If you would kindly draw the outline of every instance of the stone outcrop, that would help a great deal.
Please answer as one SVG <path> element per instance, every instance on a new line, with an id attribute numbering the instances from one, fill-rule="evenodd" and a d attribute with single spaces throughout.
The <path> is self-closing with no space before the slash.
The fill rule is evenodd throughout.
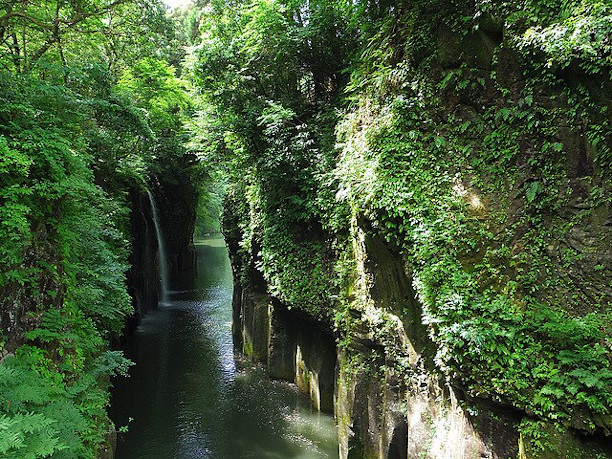
<path id="1" fill-rule="evenodd" d="M 132 240 L 130 259 L 130 269 L 127 274 L 127 283 L 132 301 L 134 312 L 128 323 L 128 331 L 135 329 L 141 317 L 148 311 L 154 309 L 157 305 L 160 290 L 159 279 L 159 270 L 157 264 L 157 243 L 151 207 L 146 193 L 139 189 L 131 189 L 130 194 L 130 229 Z"/>
<path id="2" fill-rule="evenodd" d="M 234 328 L 235 342 L 242 353 L 264 363 L 267 367 L 270 377 L 296 383 L 300 391 L 308 395 L 317 410 L 333 413 L 334 409 L 334 396 L 337 361 L 336 346 L 333 337 L 316 323 L 302 315 L 288 309 L 266 293 L 258 293 L 241 289 L 240 294 L 234 296 L 234 317 L 238 319 Z"/>
<path id="3" fill-rule="evenodd" d="M 144 190 L 134 187 L 129 192 L 130 212 L 130 233 L 132 241 L 130 259 L 130 269 L 127 275 L 127 283 L 134 307 L 134 315 L 129 319 L 128 330 L 134 330 L 143 314 L 156 307 L 161 294 L 158 253 L 158 245 L 150 202 Z M 191 183 L 185 179 L 184 183 L 173 181 L 162 181 L 155 184 L 152 191 L 156 199 L 163 234 L 171 278 L 186 281 L 191 279 L 190 273 L 195 269 L 196 263 L 195 248 L 193 244 L 193 233 L 195 222 L 195 210 L 197 199 L 197 194 Z"/>
<path id="4" fill-rule="evenodd" d="M 294 382 L 302 393 L 307 393 L 316 409 L 334 413 L 338 427 L 340 457 L 344 459 L 465 458 L 569 458 L 612 457 L 612 451 L 603 438 L 581 436 L 570 432 L 558 433 L 551 427 L 546 427 L 555 451 L 534 450 L 531 442 L 519 433 L 519 423 L 526 414 L 510 406 L 488 399 L 470 399 L 463 392 L 459 381 L 445 380 L 433 363 L 434 348 L 420 320 L 421 310 L 413 290 L 406 262 L 369 229 L 354 228 L 354 247 L 360 277 L 351 307 L 352 326 L 349 336 L 337 336 L 330 327 L 299 311 L 291 310 L 267 293 L 261 276 L 253 269 L 254 280 L 245 286 L 236 278 L 234 297 L 234 333 L 236 345 L 240 351 L 265 364 L 271 378 Z M 236 264 L 236 240 L 228 239 L 232 259 Z"/>
<path id="5" fill-rule="evenodd" d="M 154 186 L 160 214 L 160 222 L 165 239 L 168 261 L 171 277 L 183 276 L 193 271 L 196 265 L 195 249 L 193 245 L 193 238 L 196 216 L 196 209 L 198 197 L 197 191 L 189 176 L 183 173 L 176 177 L 166 177 Z"/>
<path id="6" fill-rule="evenodd" d="M 348 325 L 337 332 L 315 318 L 289 311 L 268 294 L 261 274 L 253 268 L 236 267 L 240 225 L 228 220 L 225 230 L 233 257 L 239 294 L 235 298 L 236 335 L 242 342 L 242 350 L 267 363 L 271 376 L 291 380 L 312 397 L 309 361 L 301 371 L 298 364 L 304 354 L 294 330 L 314 327 L 335 343 L 334 410 L 338 425 L 341 457 L 367 458 L 404 457 L 451 458 L 612 458 L 612 420 L 591 407 L 561 408 L 565 427 L 553 427 L 543 411 L 528 403 L 542 387 L 531 377 L 522 397 L 470 383 L 473 371 L 443 369 L 435 354 L 447 345 L 441 339 L 436 346 L 428 336 L 435 327 L 423 325 L 423 309 L 414 292 L 411 262 L 427 264 L 429 260 L 411 260 L 385 239 L 401 244 L 412 221 L 388 218 L 400 196 L 419 195 L 420 190 L 402 187 L 410 178 L 394 172 L 408 166 L 418 148 L 441 170 L 439 178 L 456 173 L 457 196 L 463 196 L 466 214 L 451 215 L 484 221 L 492 215 L 504 217 L 486 222 L 488 235 L 482 240 L 474 236 L 472 249 L 453 248 L 455 234 L 447 235 L 463 274 L 476 271 L 488 248 L 508 248 L 487 259 L 497 272 L 484 274 L 469 287 L 504 294 L 513 284 L 517 289 L 515 305 L 522 311 L 525 296 L 571 318 L 608 315 L 612 281 L 610 242 L 612 238 L 608 148 L 594 143 L 593 126 L 603 128 L 610 123 L 610 79 L 607 72 L 589 73 L 577 63 L 544 71 L 538 49 L 527 57 L 512 40 L 514 31 L 499 17 L 483 15 L 469 32 L 441 21 L 430 27 L 431 41 L 409 53 L 408 35 L 415 31 L 399 23 L 387 43 L 395 43 L 398 62 L 388 76 L 387 91 L 410 98 L 413 85 L 437 102 L 414 106 L 414 124 L 399 114 L 393 120 L 411 127 L 422 145 L 403 141 L 413 132 L 400 128 L 376 138 L 376 127 L 386 120 L 373 109 L 352 121 L 356 126 L 374 119 L 372 129 L 353 128 L 354 141 L 364 148 L 334 172 L 339 176 L 363 173 L 365 177 L 334 190 L 346 201 L 351 187 L 356 190 L 349 238 L 358 273 L 342 299 L 348 303 Z M 421 129 L 441 142 L 438 148 L 451 157 L 463 155 L 441 144 L 446 137 L 465 147 L 466 158 L 454 161 L 435 155 Z M 312 229 L 299 228 L 290 235 L 300 242 L 309 239 L 326 248 Z M 428 29 L 430 8 L 416 2 L 415 14 Z M 438 215 L 437 200 L 423 193 L 427 208 L 414 211 Z M 251 224 L 250 231 L 265 233 L 263 217 Z M 507 161 L 478 152 L 498 148 L 498 156 L 513 156 Z M 512 133 L 521 133 L 510 147 L 500 141 Z M 374 203 L 363 204 L 357 195 L 372 192 Z M 547 267 L 533 270 L 533 280 L 518 274 L 541 264 Z M 553 362 L 562 343 L 555 343 L 548 357 Z M 364 107 L 374 103 L 369 92 L 361 98 Z M 522 118 L 535 114 L 537 130 Z M 259 251 L 254 247 L 248 258 L 254 266 Z M 539 228 L 543 242 L 528 239 Z M 490 160 L 502 171 L 493 173 L 487 166 Z M 334 236 L 341 240 L 350 229 L 345 227 Z M 552 201 L 538 210 L 536 204 L 545 198 Z M 388 199 L 386 206 L 377 207 L 380 195 Z M 379 187 L 367 188 L 367 180 L 379 181 Z M 532 362 L 526 362 L 524 374 L 530 376 Z M 590 105 L 576 103 L 589 94 Z M 380 110 L 393 112 L 391 101 Z M 545 341 L 538 329 L 534 342 Z M 485 327 L 499 319 L 493 313 Z M 453 123 L 466 127 L 458 134 Z M 462 347 L 466 355 L 478 349 Z M 257 234 L 246 237 L 256 244 Z M 491 367 L 485 358 L 480 367 Z"/>

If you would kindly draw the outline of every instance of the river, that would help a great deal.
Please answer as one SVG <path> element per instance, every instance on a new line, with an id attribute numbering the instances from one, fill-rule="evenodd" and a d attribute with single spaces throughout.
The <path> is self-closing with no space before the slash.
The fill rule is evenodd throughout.
<path id="1" fill-rule="evenodd" d="M 234 459 L 283 459 L 338 458 L 338 450 L 334 420 L 330 415 L 319 413 L 312 408 L 308 399 L 289 383 L 269 381 L 262 367 L 234 355 L 231 328 L 232 275 L 227 250 L 222 239 L 212 238 L 197 242 L 198 269 L 192 289 L 169 291 L 168 300 L 144 317 L 135 333 L 126 339 L 125 355 L 137 364 L 130 369 L 130 378 L 115 378 L 111 415 L 117 427 L 128 425 L 128 432 L 119 434 L 116 459 L 180 459 L 203 458 Z M 176 280 L 169 285 L 177 288 Z"/>

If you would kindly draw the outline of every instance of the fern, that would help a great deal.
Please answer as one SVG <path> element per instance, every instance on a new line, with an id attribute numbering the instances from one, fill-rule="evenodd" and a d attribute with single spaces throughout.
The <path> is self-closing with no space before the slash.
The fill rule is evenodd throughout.
<path id="1" fill-rule="evenodd" d="M 83 442 L 82 435 L 88 428 L 88 423 L 79 406 L 79 400 L 62 385 L 33 369 L 24 366 L 24 361 L 13 358 L 6 359 L 0 366 L 0 457 L 20 458 L 69 457 L 88 457 L 87 449 Z"/>

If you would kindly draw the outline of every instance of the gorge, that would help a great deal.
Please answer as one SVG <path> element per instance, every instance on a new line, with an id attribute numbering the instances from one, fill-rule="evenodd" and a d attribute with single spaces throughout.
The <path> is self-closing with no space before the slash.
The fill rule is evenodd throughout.
<path id="1" fill-rule="evenodd" d="M 204 0 L 169 11 L 159 0 L 81 2 L 6 0 L 0 8 L 0 458 L 254 457 L 425 458 L 612 458 L 612 192 L 612 6 L 600 0 L 437 1 Z"/>

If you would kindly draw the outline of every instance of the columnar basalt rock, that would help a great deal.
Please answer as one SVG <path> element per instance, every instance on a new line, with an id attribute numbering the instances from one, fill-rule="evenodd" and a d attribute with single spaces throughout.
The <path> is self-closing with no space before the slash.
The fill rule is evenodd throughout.
<path id="1" fill-rule="evenodd" d="M 127 283 L 135 312 L 128 322 L 128 331 L 133 331 L 146 312 L 156 308 L 161 296 L 160 273 L 158 255 L 158 244 L 151 203 L 146 191 L 134 186 L 129 191 L 131 248 L 130 261 L 130 269 L 127 274 Z M 170 274 L 170 277 L 184 286 L 191 281 L 191 274 L 195 268 L 195 249 L 192 241 L 195 210 L 195 200 L 189 201 L 181 198 L 182 204 L 176 204 L 177 192 L 172 193 L 155 189 L 151 193 L 157 197 L 162 196 L 157 203 L 162 233 L 165 240 Z M 168 207 L 173 208 L 179 207 L 177 214 L 167 211 Z"/>
<path id="2" fill-rule="evenodd" d="M 234 334 L 240 350 L 265 364 L 271 377 L 294 382 L 301 392 L 309 396 L 315 408 L 334 413 L 337 421 L 340 457 L 344 459 L 465 458 L 536 458 L 545 457 L 520 436 L 518 426 L 525 413 L 497 401 L 469 398 L 463 392 L 459 381 L 449 381 L 435 368 L 433 345 L 420 321 L 420 305 L 412 288 L 406 263 L 399 254 L 395 253 L 370 229 L 355 227 L 354 248 L 359 274 L 351 306 L 352 324 L 348 336 L 338 337 L 325 330 L 325 325 L 301 312 L 288 309 L 271 295 L 263 292 L 259 277 L 256 292 L 237 281 L 234 296 Z M 567 432 L 555 442 L 559 457 L 609 457 L 609 451 L 600 440 L 583 438 Z M 230 249 L 238 246 L 229 240 Z M 557 436 L 551 426 L 551 437 Z"/>
<path id="3" fill-rule="evenodd" d="M 130 193 L 130 227 L 132 239 L 132 250 L 130 256 L 130 269 L 127 274 L 127 282 L 134 309 L 134 313 L 128 324 L 128 329 L 133 330 L 142 316 L 157 306 L 158 298 L 158 281 L 159 277 L 156 262 L 157 245 L 151 207 L 145 192 L 138 189 L 132 189 Z"/>
<path id="4" fill-rule="evenodd" d="M 347 346 L 339 352 L 339 374 L 336 396 L 335 412 L 339 428 L 340 453 L 342 458 L 421 458 L 517 458 L 562 457 L 566 458 L 611 457 L 612 451 L 603 438 L 581 436 L 568 431 L 561 434 L 551 426 L 547 427 L 552 445 L 548 453 L 534 448 L 530 442 L 519 434 L 519 424 L 525 413 L 499 401 L 470 398 L 463 393 L 460 380 L 450 380 L 437 370 L 433 361 L 432 346 L 421 323 L 409 319 L 421 316 L 420 306 L 406 278 L 408 272 L 405 260 L 390 250 L 371 230 L 367 235 L 362 228 L 355 228 L 354 249 L 360 272 L 356 283 L 361 291 L 356 292 L 352 315 L 354 320 Z M 403 298 L 404 310 L 392 307 L 392 298 Z"/>
<path id="5" fill-rule="evenodd" d="M 609 51 L 596 36 L 595 24 L 608 22 L 609 10 L 572 2 L 559 9 L 539 4 L 486 3 L 453 3 L 409 2 L 395 9 L 358 61 L 347 65 L 353 79 L 337 124 L 303 113 L 295 117 L 314 136 L 320 127 L 335 131 L 336 149 L 329 148 L 329 170 L 320 171 L 319 156 L 313 154 L 316 177 L 299 191 L 299 177 L 277 165 L 289 145 L 302 152 L 301 136 L 289 134 L 266 152 L 274 158 L 263 172 L 255 168 L 248 179 L 236 176 L 236 211 L 226 228 L 247 267 L 236 265 L 237 281 L 245 290 L 256 284 L 258 294 L 268 294 L 269 331 L 267 364 L 273 377 L 292 380 L 316 401 L 321 372 L 313 370 L 312 347 L 298 345 L 304 322 L 325 330 L 333 323 L 336 354 L 334 411 L 338 422 L 341 457 L 417 457 L 562 458 L 612 457 L 610 403 L 610 305 L 612 273 L 610 187 L 610 104 Z M 274 315 L 287 306 L 293 308 L 288 318 Z M 329 145 L 313 142 L 312 153 Z M 261 149 L 253 148 L 253 158 L 261 156 Z M 282 298 L 288 305 L 274 306 Z"/>
<path id="6" fill-rule="evenodd" d="M 300 391 L 309 396 L 315 408 L 320 411 L 333 412 L 336 371 L 336 349 L 334 338 L 328 333 L 320 329 L 316 322 L 288 309 L 268 294 L 255 292 L 238 286 L 239 294 L 234 293 L 233 303 L 234 313 L 234 343 L 241 352 L 266 365 L 270 377 L 295 383 Z"/>

